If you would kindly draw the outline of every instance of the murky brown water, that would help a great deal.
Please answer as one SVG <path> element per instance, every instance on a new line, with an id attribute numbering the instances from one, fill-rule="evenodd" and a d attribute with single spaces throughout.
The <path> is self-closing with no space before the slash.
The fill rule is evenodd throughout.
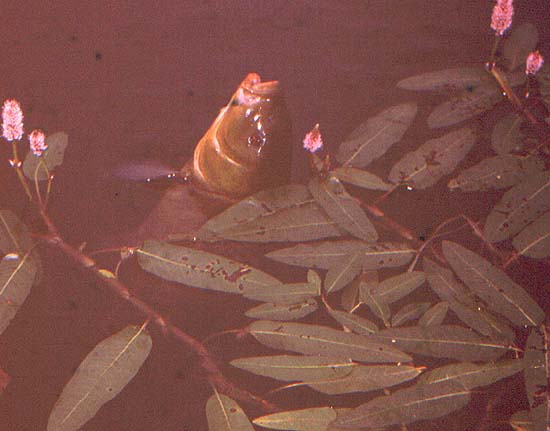
<path id="1" fill-rule="evenodd" d="M 121 182 L 107 176 L 110 168 L 123 160 L 156 159 L 180 168 L 241 79 L 252 70 L 269 79 L 278 79 L 284 85 L 295 134 L 292 181 L 303 183 L 307 178 L 307 161 L 299 139 L 316 123 L 320 123 L 327 148 L 334 153 L 344 136 L 368 117 L 396 103 L 417 100 L 421 111 L 411 131 L 388 155 L 372 165 L 372 171 L 385 176 L 391 161 L 433 136 L 425 125 L 425 116 L 438 98 L 397 89 L 396 81 L 421 72 L 483 61 L 490 49 L 494 37 L 488 27 L 493 1 L 348 0 L 336 1 L 237 1 L 216 0 L 208 2 L 130 2 L 30 2 L 3 6 L 0 36 L 2 51 L 0 97 L 16 97 L 23 105 L 26 130 L 41 127 L 47 132 L 66 130 L 71 140 L 63 166 L 57 171 L 50 208 L 51 215 L 68 242 L 77 245 L 86 241 L 89 249 L 138 239 L 133 234 L 161 197 L 159 190 L 139 184 Z M 12 376 L 12 382 L 0 399 L 0 430 L 13 431 L 42 430 L 61 389 L 85 355 L 98 342 L 130 323 L 139 324 L 143 318 L 123 301 L 113 298 L 56 250 L 45 247 L 41 250 L 45 274 L 0 340 L 0 366 Z M 154 348 L 147 362 L 129 386 L 82 429 L 130 431 L 206 431 L 204 405 L 211 392 L 192 353 L 154 332 Z M 216 332 L 248 324 L 242 313 L 252 305 L 240 297 L 179 287 L 142 272 L 132 260 L 124 265 L 121 275 L 129 287 L 177 325 L 200 339 Z M 500 194 L 482 197 L 464 194 L 461 201 L 443 194 L 444 186 L 426 192 L 396 193 L 384 202 L 383 209 L 420 235 L 448 217 L 464 211 L 475 219 L 484 215 Z M 467 408 L 438 421 L 415 424 L 409 429 L 505 430 L 508 413 L 528 406 L 516 393 L 524 394 L 521 377 L 494 384 L 488 394 L 480 390 Z M 274 387 L 269 382 L 223 365 L 233 358 L 268 352 L 249 339 L 236 341 L 230 336 L 214 340 L 210 346 L 228 377 L 259 395 Z M 515 1 L 515 21 L 531 21 L 539 28 L 542 52 L 550 59 L 550 9 L 546 0 Z M 359 395 L 327 399 L 304 388 L 271 397 L 285 409 L 328 404 L 347 406 L 358 403 Z M 544 288 L 544 266 L 524 261 L 512 274 L 548 311 L 550 299 Z M 25 214 L 25 200 L 12 173 L 1 169 L 0 206 Z M 286 281 L 303 280 L 305 272 L 257 259 L 254 263 Z M 492 422 L 479 425 L 489 397 L 499 393 Z M 250 257 L 257 249 L 224 250 L 227 255 Z M 479 242 L 467 235 L 461 242 L 480 252 Z M 0 147 L 0 160 L 8 159 L 9 147 Z M 110 268 L 115 260 L 108 256 L 101 261 Z M 252 418 L 262 413 L 256 409 L 247 409 Z M 481 151 L 471 156 L 474 161 L 486 155 Z M 202 217 L 189 220 L 189 229 Z M 309 322 L 324 322 L 322 315 Z M 502 424 L 494 421 L 502 413 Z"/>

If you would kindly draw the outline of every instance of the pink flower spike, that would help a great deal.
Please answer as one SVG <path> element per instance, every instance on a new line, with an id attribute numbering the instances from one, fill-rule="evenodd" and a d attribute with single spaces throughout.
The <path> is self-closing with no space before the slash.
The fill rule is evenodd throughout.
<path id="1" fill-rule="evenodd" d="M 322 148 L 323 144 L 322 137 L 319 128 L 319 124 L 316 124 L 310 132 L 308 132 L 304 138 L 303 143 L 305 149 L 312 153 L 317 151 Z"/>
<path id="2" fill-rule="evenodd" d="M 491 28 L 495 31 L 497 36 L 503 36 L 504 32 L 510 27 L 512 23 L 512 19 L 514 12 L 513 4 L 513 0 L 498 0 L 493 9 L 491 21 Z"/>
<path id="3" fill-rule="evenodd" d="M 38 130 L 33 130 L 28 137 L 30 145 L 31 150 L 35 156 L 41 156 L 44 151 L 47 150 L 48 146 L 45 142 L 45 135 L 42 131 Z"/>
<path id="4" fill-rule="evenodd" d="M 535 75 L 540 69 L 544 63 L 544 59 L 538 50 L 537 51 L 531 52 L 528 56 L 526 60 L 526 68 L 525 73 L 528 75 Z"/>
<path id="5" fill-rule="evenodd" d="M 2 112 L 3 128 L 3 136 L 7 141 L 20 140 L 23 134 L 23 114 L 19 102 L 13 99 L 4 101 Z"/>

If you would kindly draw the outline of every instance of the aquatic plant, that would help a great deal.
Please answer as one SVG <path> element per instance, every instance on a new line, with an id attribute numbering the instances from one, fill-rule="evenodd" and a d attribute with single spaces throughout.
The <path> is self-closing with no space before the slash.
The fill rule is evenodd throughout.
<path id="1" fill-rule="evenodd" d="M 348 429 L 378 429 L 443 417 L 467 405 L 476 391 L 522 371 L 529 408 L 506 419 L 517 429 L 547 430 L 550 407 L 548 388 L 549 331 L 546 313 L 529 294 L 530 286 L 520 286 L 506 272 L 512 266 L 539 260 L 547 265 L 550 254 L 550 175 L 547 169 L 550 129 L 546 108 L 550 107 L 550 68 L 542 66 L 534 25 L 518 25 L 498 49 L 513 20 L 512 1 L 497 1 L 491 23 L 497 38 L 487 64 L 426 73 L 402 80 L 397 85 L 402 89 L 450 94 L 450 99 L 433 109 L 426 122 L 438 134 L 394 163 L 385 180 L 364 169 L 403 139 L 418 114 L 415 102 L 388 107 L 364 122 L 341 143 L 334 157 L 324 148 L 319 124 L 303 140 L 313 175 L 307 185 L 293 184 L 255 193 L 212 218 L 193 235 L 173 233 L 172 240 L 186 244 L 148 240 L 138 247 L 120 247 L 121 259 L 114 269 L 103 268 L 85 248 L 72 246 L 63 239 L 47 210 L 54 172 L 62 163 L 69 136 L 62 132 L 45 136 L 39 130 L 29 133 L 30 149 L 24 160 L 19 158 L 23 135 L 23 113 L 16 100 L 5 101 L 3 113 L 3 134 L 14 150 L 10 163 L 45 226 L 44 232 L 30 232 L 17 215 L 7 210 L 0 211 L 0 334 L 5 329 L 41 277 L 40 250 L 44 244 L 60 250 L 108 289 L 144 315 L 144 323 L 127 327 L 97 344 L 80 364 L 52 409 L 47 430 L 79 430 L 102 406 L 117 395 L 140 370 L 155 342 L 147 329 L 157 327 L 157 334 L 188 347 L 196 354 L 214 393 L 205 406 L 209 430 L 253 430 L 255 425 L 269 429 L 334 431 Z M 136 259 L 142 269 L 164 279 L 187 286 L 238 295 L 260 303 L 245 313 L 254 322 L 235 332 L 276 350 L 276 355 L 234 358 L 230 365 L 254 374 L 283 382 L 273 393 L 304 386 L 323 395 L 324 406 L 283 411 L 268 399 L 271 393 L 261 397 L 227 379 L 207 345 L 176 326 L 128 288 L 117 269 L 129 259 Z M 448 190 L 464 200 L 473 191 L 504 190 L 498 203 L 479 221 L 460 213 L 433 228 L 427 236 L 415 234 L 405 221 L 380 209 L 386 199 L 401 189 L 416 190 L 429 189 L 449 174 Z M 265 255 L 274 262 L 305 268 L 305 280 L 285 283 L 258 268 L 206 251 L 211 243 L 230 241 L 266 244 L 271 250 Z M 480 137 L 478 119 L 483 115 L 484 127 L 492 126 L 490 141 L 494 155 L 473 162 L 464 160 L 474 147 L 489 144 Z M 479 253 L 448 237 L 470 230 L 484 251 Z M 486 113 L 507 102 L 514 110 L 489 125 Z M 489 405 L 480 428 L 497 420 Z M 343 409 L 335 395 L 355 393 Z M 410 302 L 411 292 L 423 292 L 426 302 Z M 251 421 L 242 407 L 263 413 Z M 9 383 L 8 374 L 0 372 L 0 388 Z M 331 323 L 319 324 L 312 315 L 331 319 Z M 442 133 L 438 130 L 460 124 L 459 128 Z M 444 359 L 444 365 L 429 358 Z"/>

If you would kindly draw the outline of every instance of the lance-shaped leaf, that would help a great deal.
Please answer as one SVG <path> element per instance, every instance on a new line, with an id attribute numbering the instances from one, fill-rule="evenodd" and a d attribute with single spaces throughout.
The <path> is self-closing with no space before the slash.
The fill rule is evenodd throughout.
<path id="1" fill-rule="evenodd" d="M 360 302 L 366 304 L 370 309 L 374 315 L 381 319 L 386 327 L 390 326 L 391 311 L 388 304 L 379 300 L 378 297 L 373 296 L 370 292 L 372 291 L 371 283 L 361 283 L 359 287 L 360 291 Z"/>
<path id="2" fill-rule="evenodd" d="M 530 23 L 523 23 L 518 26 L 513 28 L 511 35 L 505 41 L 503 49 L 503 56 L 509 71 L 512 71 L 525 64 L 526 59 L 529 53 L 535 50 L 538 42 L 538 32 L 536 27 Z"/>
<path id="3" fill-rule="evenodd" d="M 442 324 L 447 314 L 449 307 L 449 303 L 444 301 L 443 301 L 436 304 L 427 310 L 418 321 L 419 326 L 436 326 Z"/>
<path id="4" fill-rule="evenodd" d="M 16 252 L 23 254 L 29 250 L 32 244 L 29 232 L 27 228 L 13 212 L 9 210 L 0 210 L 0 253 L 5 254 Z"/>
<path id="5" fill-rule="evenodd" d="M 336 237 L 341 235 L 341 231 L 334 221 L 330 219 L 314 200 L 306 186 L 300 185 L 289 185 L 261 191 L 242 200 L 206 222 L 197 234 L 198 239 L 209 240 L 225 239 L 254 242 L 293 241 L 306 241 L 330 237 Z"/>
<path id="6" fill-rule="evenodd" d="M 324 286 L 323 284 L 324 290 L 328 293 L 333 293 L 339 291 L 356 278 L 361 273 L 364 259 L 362 250 L 348 256 L 348 258 L 344 264 L 329 269 L 325 277 Z"/>
<path id="7" fill-rule="evenodd" d="M 455 168 L 463 159 L 476 141 L 476 137 L 474 133 L 470 128 L 466 127 L 449 133 L 443 136 L 428 141 L 422 145 L 415 151 L 408 153 L 395 164 L 391 170 L 389 176 L 389 180 L 394 183 L 403 183 L 411 185 L 417 188 L 424 189 L 434 184 L 445 175 L 451 173 Z"/>
<path id="8" fill-rule="evenodd" d="M 494 341 L 477 335 L 470 330 L 457 325 L 441 325 L 424 327 L 417 326 L 392 328 L 383 329 L 369 337 L 386 342 L 404 351 L 439 358 L 451 358 L 463 361 L 488 361 L 496 359 L 512 349 L 507 342 Z"/>
<path id="9" fill-rule="evenodd" d="M 311 298 L 301 302 L 293 304 L 279 304 L 267 303 L 259 305 L 246 311 L 245 314 L 248 318 L 275 320 L 281 321 L 292 320 L 297 320 L 310 314 L 318 309 L 318 302 L 314 299 Z"/>
<path id="10" fill-rule="evenodd" d="M 539 259 L 550 257 L 550 212 L 547 212 L 537 219 L 520 232 L 512 241 L 514 247 L 519 254 Z"/>
<path id="11" fill-rule="evenodd" d="M 45 142 L 48 147 L 41 156 L 35 156 L 32 151 L 28 152 L 23 163 L 23 171 L 26 177 L 34 181 L 35 175 L 38 180 L 47 180 L 55 168 L 56 167 L 62 164 L 65 150 L 68 144 L 68 135 L 64 132 L 58 132 L 46 137 Z"/>
<path id="12" fill-rule="evenodd" d="M 413 366 L 401 365 L 362 365 L 353 369 L 351 373 L 345 376 L 337 378 L 314 381 L 308 380 L 302 382 L 316 391 L 331 395 L 378 390 L 395 386 L 415 378 L 422 372 L 423 368 L 417 368 Z"/>
<path id="13" fill-rule="evenodd" d="M 221 256 L 185 247 L 154 241 L 146 241 L 143 246 L 137 249 L 138 262 L 141 268 L 164 279 L 199 288 L 235 293 L 240 293 L 247 287 L 269 286 L 280 283 L 277 279 L 264 272 L 242 263 L 236 262 Z"/>
<path id="14" fill-rule="evenodd" d="M 545 314 L 540 307 L 522 287 L 517 284 L 502 271 L 477 254 L 456 243 L 443 241 L 443 253 L 453 269 L 472 291 L 486 302 L 489 308 L 504 316 L 517 326 L 525 325 L 536 326 L 544 320 Z"/>
<path id="15" fill-rule="evenodd" d="M 97 344 L 81 363 L 75 373 L 64 388 L 49 417 L 47 431 L 77 431 L 90 419 L 94 417 L 97 412 L 103 405 L 121 392 L 137 373 L 149 355 L 152 345 L 151 337 L 144 331 L 144 327 L 135 326 L 131 325 Z"/>
<path id="16" fill-rule="evenodd" d="M 338 241 L 324 241 L 312 244 L 299 244 L 295 246 L 270 252 L 266 256 L 277 261 L 292 265 L 317 268 L 328 269 L 345 264 L 350 255 L 354 254 L 358 251 L 363 251 L 363 270 L 398 267 L 407 264 L 415 254 L 415 249 L 405 243 L 378 243 L 370 244 L 362 241 L 352 240 L 340 240 Z"/>
<path id="17" fill-rule="evenodd" d="M 322 180 L 317 177 L 312 178 L 309 183 L 309 190 L 317 202 L 330 217 L 333 220 L 337 223 L 339 227 L 356 237 L 371 242 L 377 240 L 378 235 L 374 227 L 358 203 L 352 196 L 348 194 L 344 187 L 335 176 L 330 176 Z"/>
<path id="18" fill-rule="evenodd" d="M 370 190 L 375 190 L 388 191 L 393 187 L 392 184 L 387 183 L 377 176 L 371 173 L 361 169 L 351 167 L 347 167 L 338 167 L 330 172 L 341 181 L 363 188 Z"/>
<path id="19" fill-rule="evenodd" d="M 520 128 L 523 121 L 523 116 L 515 113 L 509 113 L 503 115 L 501 119 L 494 126 L 491 137 L 491 145 L 493 149 L 497 154 L 501 155 L 519 151 L 523 148 L 522 135 Z"/>
<path id="20" fill-rule="evenodd" d="M 293 355 L 279 355 L 277 356 L 268 356 L 241 358 L 230 361 L 231 365 L 258 375 L 284 381 L 310 381 L 329 379 L 337 379 L 345 376 L 351 373 L 353 369 L 361 365 L 353 362 L 348 359 L 329 357 Z"/>
<path id="21" fill-rule="evenodd" d="M 340 145 L 336 158 L 344 166 L 364 167 L 374 160 L 385 154 L 392 145 L 400 140 L 415 118 L 417 111 L 417 105 L 414 103 L 407 103 L 394 106 L 383 111 L 374 117 L 369 118 L 367 121 L 354 130 L 347 140 Z"/>
<path id="22" fill-rule="evenodd" d="M 247 330 L 261 343 L 275 349 L 292 351 L 312 355 L 348 357 L 354 360 L 366 362 L 406 362 L 412 360 L 409 356 L 395 348 L 372 338 L 344 332 L 323 326 L 297 323 L 286 323 L 267 321 L 258 321 L 251 324 Z"/>
<path id="23" fill-rule="evenodd" d="M 348 312 L 327 308 L 328 313 L 339 323 L 346 328 L 350 330 L 355 333 L 362 335 L 366 335 L 377 332 L 379 329 L 376 324 L 367 319 Z"/>
<path id="24" fill-rule="evenodd" d="M 463 171 L 455 178 L 449 181 L 448 186 L 450 190 L 459 189 L 463 191 L 469 191 L 486 190 L 491 188 L 498 189 L 510 187 L 518 183 L 524 176 L 520 157 L 505 154 L 484 159 L 477 164 Z"/>
<path id="25" fill-rule="evenodd" d="M 509 377 L 523 370 L 523 365 L 521 360 L 504 360 L 493 363 L 481 364 L 475 364 L 466 362 L 446 365 L 434 369 L 425 373 L 419 378 L 418 383 L 435 384 L 439 384 L 443 382 L 454 381 L 466 389 L 471 390 L 478 387 L 490 385 L 500 380 Z"/>
<path id="26" fill-rule="evenodd" d="M 451 271 L 436 264 L 428 258 L 424 258 L 423 266 L 426 272 L 428 281 L 433 291 L 443 300 L 449 303 L 449 306 L 460 320 L 473 329 L 484 335 L 497 339 L 505 339 L 511 341 L 515 340 L 515 333 L 505 322 L 488 312 L 485 305 L 478 301 L 466 287 L 456 280 Z"/>
<path id="27" fill-rule="evenodd" d="M 398 301 L 409 294 L 424 283 L 426 278 L 424 273 L 420 271 L 414 271 L 410 272 L 406 272 L 393 277 L 388 278 L 377 284 L 362 284 L 360 288 L 360 299 L 362 302 L 366 295 L 365 289 L 370 289 L 370 294 L 376 298 L 379 302 L 389 304 Z"/>
<path id="28" fill-rule="evenodd" d="M 391 326 L 394 327 L 400 326 L 406 323 L 419 318 L 431 305 L 430 303 L 423 302 L 425 303 L 411 303 L 405 305 L 395 313 L 391 320 Z"/>
<path id="29" fill-rule="evenodd" d="M 259 301 L 285 305 L 295 304 L 317 296 L 320 294 L 320 284 L 306 282 L 306 283 L 275 284 L 271 286 L 259 287 L 251 287 L 243 289 L 243 295 L 247 298 Z"/>
<path id="30" fill-rule="evenodd" d="M 337 411 L 331 407 L 319 407 L 315 408 L 280 412 L 267 415 L 254 419 L 253 423 L 264 428 L 291 431 L 326 431 L 331 422 L 335 420 L 337 416 Z"/>
<path id="31" fill-rule="evenodd" d="M 529 176 L 504 194 L 502 198 L 499 202 L 493 209 L 487 218 L 483 233 L 486 240 L 492 243 L 502 241 L 518 233 L 527 225 L 535 219 L 550 209 L 550 171 L 544 172 L 537 172 Z"/>
<path id="32" fill-rule="evenodd" d="M 206 413 L 209 431 L 254 431 L 253 426 L 240 406 L 232 399 L 225 395 L 216 392 L 209 398 L 206 405 Z"/>
<path id="33" fill-rule="evenodd" d="M 424 385 L 418 384 L 408 388 L 399 390 L 390 395 L 375 398 L 337 418 L 335 425 L 348 428 L 357 427 L 368 429 L 400 424 L 408 424 L 419 420 L 430 419 L 444 416 L 465 406 L 470 400 L 470 392 L 454 382 L 446 382 L 435 385 Z"/>
<path id="34" fill-rule="evenodd" d="M 524 371 L 525 383 L 530 409 L 530 415 L 533 422 L 533 429 L 536 431 L 546 431 L 550 426 L 550 390 L 548 383 L 550 380 L 550 329 L 546 325 L 542 325 L 538 328 L 531 328 L 529 336 L 527 340 L 523 363 L 524 361 Z"/>
<path id="35" fill-rule="evenodd" d="M 29 255 L 20 256 L 16 254 L 7 254 L 0 262 L 0 335 L 4 331 L 14 317 L 18 310 L 24 302 L 29 294 L 36 275 L 37 266 L 33 258 Z"/>
<path id="36" fill-rule="evenodd" d="M 487 73 L 482 67 L 464 67 L 462 68 L 452 68 L 429 72 L 407 78 L 402 80 L 397 83 L 397 87 L 408 90 L 419 91 L 434 91 L 465 90 L 478 85 L 487 78 Z"/>
<path id="37" fill-rule="evenodd" d="M 343 289 L 340 295 L 340 304 L 343 309 L 349 312 L 359 303 L 359 286 L 360 282 L 358 278 L 351 283 Z"/>

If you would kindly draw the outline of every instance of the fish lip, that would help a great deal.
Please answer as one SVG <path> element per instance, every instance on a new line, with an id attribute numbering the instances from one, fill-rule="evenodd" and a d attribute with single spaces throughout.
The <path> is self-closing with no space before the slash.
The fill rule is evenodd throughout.
<path id="1" fill-rule="evenodd" d="M 252 94 L 260 96 L 272 96 L 278 94 L 280 91 L 280 82 L 275 80 L 262 82 L 259 74 L 255 73 L 249 73 L 243 81 L 240 86 L 244 90 Z"/>

